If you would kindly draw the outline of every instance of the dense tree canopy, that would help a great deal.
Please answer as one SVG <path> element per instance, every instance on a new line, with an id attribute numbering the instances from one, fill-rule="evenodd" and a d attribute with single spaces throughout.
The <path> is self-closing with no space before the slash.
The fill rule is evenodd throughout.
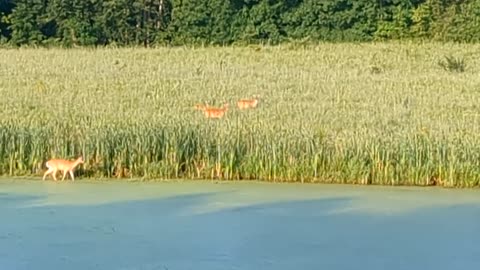
<path id="1" fill-rule="evenodd" d="M 326 41 L 364 41 L 390 39 L 431 39 L 443 41 L 474 42 L 480 40 L 480 0 L 0 0 L 0 42 L 16 45 L 32 44 L 59 45 L 70 46 L 114 44 L 118 45 L 187 44 L 197 43 L 208 44 L 219 44 L 267 42 L 274 44 L 287 40 L 307 38 L 311 40 Z"/>

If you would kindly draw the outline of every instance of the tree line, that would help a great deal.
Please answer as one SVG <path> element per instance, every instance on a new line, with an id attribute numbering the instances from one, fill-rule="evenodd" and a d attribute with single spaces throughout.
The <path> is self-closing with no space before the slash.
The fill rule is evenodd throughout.
<path id="1" fill-rule="evenodd" d="M 423 39 L 460 42 L 475 42 L 480 40 L 480 0 L 0 0 L 0 43 L 17 46 L 26 45 L 45 45 L 80 46 L 113 45 L 125 46 L 142 45 L 146 46 L 157 45 L 259 43 L 277 44 L 281 42 L 295 40 L 328 41 L 333 42 L 408 39 Z"/>

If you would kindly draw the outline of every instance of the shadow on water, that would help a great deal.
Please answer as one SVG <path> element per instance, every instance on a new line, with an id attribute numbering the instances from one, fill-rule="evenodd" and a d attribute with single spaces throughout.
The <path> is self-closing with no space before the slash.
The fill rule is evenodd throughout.
<path id="1" fill-rule="evenodd" d="M 1 192 L 0 193 L 0 210 L 0 214 L 3 213 L 4 208 L 11 206 L 15 207 L 19 205 L 20 204 L 31 202 L 39 200 L 43 198 L 43 196 L 33 195 L 14 195 L 9 193 Z"/>
<path id="2" fill-rule="evenodd" d="M 120 202 L 91 206 L 49 205 L 30 207 L 24 205 L 34 204 L 40 197 L 0 194 L 0 269 L 9 269 L 189 269 L 383 269 L 476 269 L 480 267 L 480 209 L 477 205 L 425 208 L 399 215 L 388 215 L 353 212 L 343 213 L 334 211 L 351 203 L 351 198 L 347 197 L 261 204 L 216 210 L 197 214 L 191 210 L 211 199 L 212 194 L 206 193 L 178 196 L 169 198 Z"/>

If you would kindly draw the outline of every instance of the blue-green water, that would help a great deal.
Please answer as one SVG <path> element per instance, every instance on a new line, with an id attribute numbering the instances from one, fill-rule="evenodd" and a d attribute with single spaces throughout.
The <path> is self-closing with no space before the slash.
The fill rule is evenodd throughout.
<path id="1" fill-rule="evenodd" d="M 416 269 L 480 269 L 480 192 L 468 190 L 336 186 L 245 183 L 214 184 L 210 183 L 132 183 L 54 182 L 0 180 L 0 269 L 10 270 L 37 269 L 135 269 L 204 270 L 222 269 Z"/>

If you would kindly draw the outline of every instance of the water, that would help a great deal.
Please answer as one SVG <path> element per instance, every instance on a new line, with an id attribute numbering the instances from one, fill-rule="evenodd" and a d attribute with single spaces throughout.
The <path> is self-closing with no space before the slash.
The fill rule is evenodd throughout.
<path id="1" fill-rule="evenodd" d="M 309 185 L 238 183 L 213 184 L 208 182 L 162 183 L 97 183 L 80 181 L 59 183 L 35 181 L 0 180 L 0 269 L 83 269 L 162 269 L 177 270 L 186 269 L 391 269 L 480 269 L 480 191 L 415 188 L 359 187 L 329 185 Z"/>

